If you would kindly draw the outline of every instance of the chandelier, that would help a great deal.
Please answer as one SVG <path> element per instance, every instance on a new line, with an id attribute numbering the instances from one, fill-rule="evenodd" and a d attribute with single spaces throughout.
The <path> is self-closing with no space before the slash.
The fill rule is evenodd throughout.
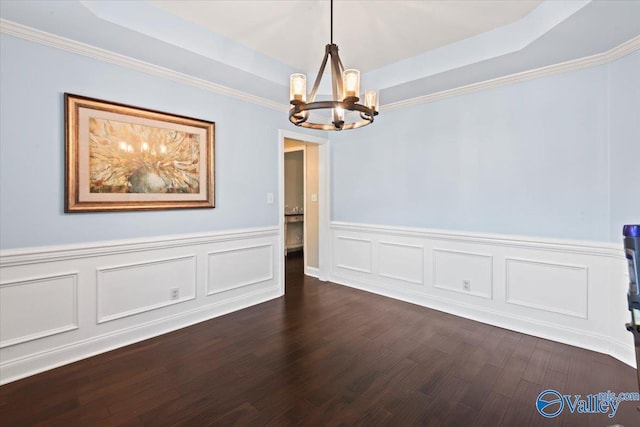
<path id="1" fill-rule="evenodd" d="M 359 103 L 360 99 L 360 72 L 355 69 L 344 69 L 343 65 L 338 53 L 338 46 L 333 43 L 333 0 L 331 0 L 330 43 L 325 46 L 325 53 L 310 95 L 307 103 L 306 78 L 304 74 L 297 73 L 290 76 L 290 104 L 289 119 L 294 125 L 313 129 L 326 130 L 341 130 L 353 129 L 365 126 L 374 121 L 374 116 L 378 115 L 378 104 L 376 90 L 366 90 L 363 97 L 363 103 Z M 315 101 L 318 89 L 328 61 L 330 62 L 331 72 L 332 100 L 328 101 Z M 329 123 L 316 123 L 309 120 L 311 110 L 327 110 L 330 114 Z M 345 112 L 354 112 L 349 114 L 345 118 Z"/>

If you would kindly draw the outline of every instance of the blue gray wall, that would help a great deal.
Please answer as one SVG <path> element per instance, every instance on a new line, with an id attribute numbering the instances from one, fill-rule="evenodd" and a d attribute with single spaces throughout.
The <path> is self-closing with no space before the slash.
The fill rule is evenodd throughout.
<path id="1" fill-rule="evenodd" d="M 0 248 L 4 249 L 277 225 L 278 204 L 266 205 L 266 192 L 277 194 L 277 130 L 290 128 L 286 114 L 204 90 L 2 34 L 0 38 Z M 495 88 L 382 114 L 373 126 L 352 132 L 332 133 L 332 220 L 521 235 L 618 242 L 622 223 L 640 221 L 637 162 L 640 157 L 640 51 L 610 64 Z M 64 177 L 64 91 L 209 120 L 216 121 L 216 209 L 113 213 L 69 214 L 63 213 Z"/>
<path id="2" fill-rule="evenodd" d="M 613 64 L 579 70 L 472 93 L 381 114 L 374 125 L 355 132 L 341 133 L 332 138 L 332 161 L 333 219 L 339 221 L 532 236 L 619 242 L 621 223 L 640 220 L 640 211 L 637 168 L 640 133 L 638 129 L 638 88 L 640 51 Z M 632 201 L 621 188 L 632 181 L 636 194 Z"/>
<path id="3" fill-rule="evenodd" d="M 610 135 L 611 179 L 610 183 L 611 229 L 611 236 L 614 241 L 619 241 L 623 224 L 628 223 L 640 224 L 640 51 L 635 52 L 610 65 L 609 83 L 610 87 Z"/>
<path id="4" fill-rule="evenodd" d="M 2 249 L 187 233 L 259 226 L 274 226 L 278 224 L 278 204 L 267 205 L 265 194 L 278 191 L 277 159 L 278 129 L 291 127 L 284 113 L 193 87 L 3 34 L 0 39 L 0 103 L 0 195 L 0 240 Z M 63 92 L 99 98 L 216 122 L 216 146 L 215 175 L 216 209 L 106 213 L 64 213 L 64 121 Z"/>

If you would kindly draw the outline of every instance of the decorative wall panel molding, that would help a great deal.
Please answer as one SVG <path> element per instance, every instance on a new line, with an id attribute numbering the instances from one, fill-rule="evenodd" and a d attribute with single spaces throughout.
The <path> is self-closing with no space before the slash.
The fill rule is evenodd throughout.
<path id="1" fill-rule="evenodd" d="M 0 252 L 1 296 L 1 319 L 0 380 L 1 384 L 187 326 L 278 297 L 284 293 L 284 285 L 275 255 L 280 249 L 280 236 L 278 226 L 186 235 L 14 250 Z M 221 269 L 218 261 L 243 265 L 235 271 Z M 209 270 L 208 263 L 213 257 L 214 268 Z M 221 289 L 228 284 L 229 290 Z M 210 290 L 216 291 L 208 296 Z"/>
<path id="2" fill-rule="evenodd" d="M 609 354 L 635 367 L 633 339 L 624 329 L 626 292 L 624 256 L 621 246 L 607 243 L 561 240 L 376 225 L 332 222 L 331 236 L 334 253 L 330 281 L 505 328 Z M 398 273 L 403 265 L 405 276 L 415 279 L 419 263 L 416 257 L 407 262 L 407 251 L 389 249 L 390 242 L 423 250 L 424 285 L 408 287 L 406 282 L 389 279 L 389 272 Z M 372 267 L 365 269 L 343 268 L 368 258 L 369 246 L 374 255 Z M 470 290 L 464 290 L 465 281 L 469 281 Z M 345 245 L 346 239 L 357 244 Z"/>
<path id="3" fill-rule="evenodd" d="M 492 299 L 493 295 L 493 257 L 489 255 L 433 248 L 433 279 L 434 287 L 441 289 L 477 296 L 488 299 Z"/>
<path id="4" fill-rule="evenodd" d="M 534 260 L 506 258 L 506 302 L 526 307 L 588 319 L 588 268 L 583 266 L 575 266 Z"/>
<path id="5" fill-rule="evenodd" d="M 247 247 L 226 249 L 208 253 L 207 276 L 207 295 L 212 295 L 272 280 L 274 276 L 274 259 L 273 244 L 266 244 Z"/>
<path id="6" fill-rule="evenodd" d="M 101 323 L 133 315 L 189 300 L 196 299 L 196 255 L 187 256 L 122 265 L 111 267 L 101 267 L 97 269 L 97 303 L 98 311 L 97 322 Z"/>
<path id="7" fill-rule="evenodd" d="M 78 307 L 77 295 L 78 273 L 66 273 L 16 280 L 0 284 L 0 348 L 7 347 L 73 330 L 78 329 Z M 25 300 L 29 301 L 29 307 L 22 306 Z"/>
<path id="8" fill-rule="evenodd" d="M 378 272 L 380 276 L 393 279 L 418 285 L 424 285 L 424 264 L 423 247 L 421 246 L 391 242 L 379 241 L 378 262 L 379 267 Z"/>
<path id="9" fill-rule="evenodd" d="M 333 248 L 335 252 L 334 257 L 336 261 L 336 267 L 349 270 L 366 273 L 371 273 L 372 263 L 372 245 L 370 239 L 364 239 L 345 236 L 337 236 L 334 243 Z"/>

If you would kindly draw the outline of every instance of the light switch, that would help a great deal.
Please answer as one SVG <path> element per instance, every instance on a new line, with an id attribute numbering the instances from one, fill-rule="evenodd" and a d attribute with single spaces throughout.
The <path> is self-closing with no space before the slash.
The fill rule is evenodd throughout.
<path id="1" fill-rule="evenodd" d="M 272 192 L 268 192 L 267 195 L 267 204 L 273 204 L 274 202 L 274 193 Z"/>
<path id="2" fill-rule="evenodd" d="M 315 193 L 311 195 L 311 201 L 313 202 L 317 202 L 317 193 L 316 195 Z"/>

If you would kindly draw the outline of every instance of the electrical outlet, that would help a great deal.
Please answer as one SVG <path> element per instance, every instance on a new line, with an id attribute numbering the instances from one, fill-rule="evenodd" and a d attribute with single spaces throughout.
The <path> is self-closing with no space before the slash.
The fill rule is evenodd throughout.
<path id="1" fill-rule="evenodd" d="M 463 280 L 463 290 L 468 291 L 470 291 L 470 280 Z"/>
<path id="2" fill-rule="evenodd" d="M 171 300 L 175 300 L 179 299 L 179 288 L 173 288 L 171 289 L 170 290 L 170 298 Z"/>

